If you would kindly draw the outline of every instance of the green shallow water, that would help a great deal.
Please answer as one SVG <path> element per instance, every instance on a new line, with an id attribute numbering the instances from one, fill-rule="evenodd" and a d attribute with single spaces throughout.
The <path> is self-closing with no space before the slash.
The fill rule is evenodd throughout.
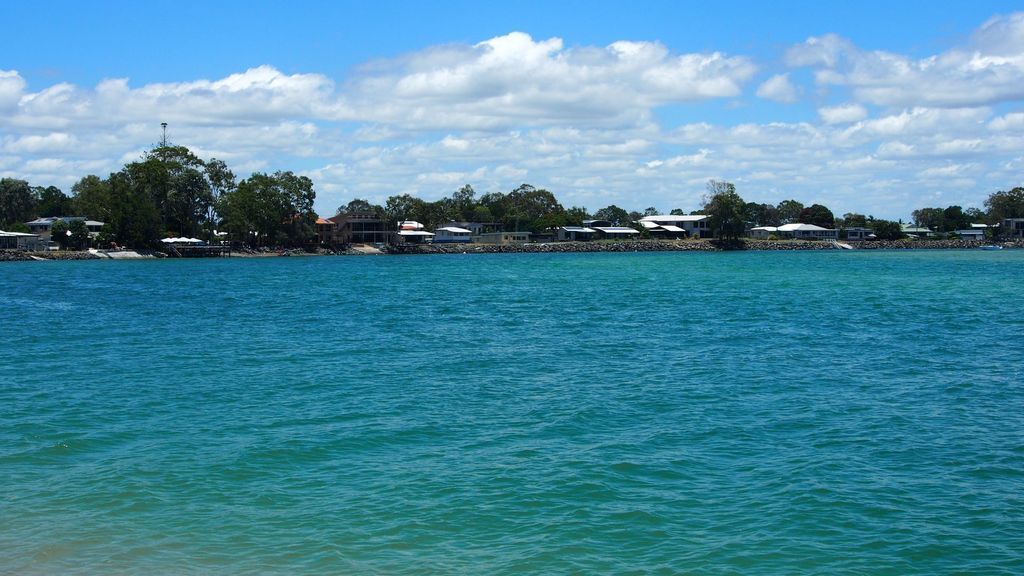
<path id="1" fill-rule="evenodd" d="M 1024 574 L 1024 250 L 907 252 L 513 255 L 111 262 L 8 263 L 0 267 L 0 573 L 204 574 L 209 573 L 481 574 L 563 573 L 854 574 Z"/>

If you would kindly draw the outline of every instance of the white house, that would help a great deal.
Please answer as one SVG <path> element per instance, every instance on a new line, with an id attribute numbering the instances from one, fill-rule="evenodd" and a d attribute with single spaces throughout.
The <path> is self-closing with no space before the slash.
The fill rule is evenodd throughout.
<path id="1" fill-rule="evenodd" d="M 4 249 L 28 251 L 36 251 L 41 249 L 46 245 L 40 241 L 40 237 L 35 234 L 0 231 L 0 249 Z"/>
<path id="2" fill-rule="evenodd" d="M 472 236 L 473 243 L 499 244 L 522 243 L 529 242 L 531 233 L 527 232 L 490 232 Z"/>
<path id="3" fill-rule="evenodd" d="M 767 239 L 773 234 L 777 233 L 778 228 L 773 226 L 758 226 L 750 229 L 749 236 L 754 239 Z"/>
<path id="4" fill-rule="evenodd" d="M 597 231 L 593 228 L 582 226 L 563 226 L 555 229 L 556 237 L 558 241 L 587 241 L 593 239 Z"/>
<path id="5" fill-rule="evenodd" d="M 640 219 L 639 223 L 653 235 L 669 236 L 685 234 L 687 236 L 704 238 L 712 235 L 709 225 L 709 217 L 705 215 L 658 215 L 646 216 Z"/>
<path id="6" fill-rule="evenodd" d="M 866 240 L 872 240 L 877 238 L 872 229 L 863 227 L 849 227 L 844 229 L 846 234 L 846 239 L 855 241 Z"/>
<path id="7" fill-rule="evenodd" d="M 976 241 L 984 240 L 984 229 L 980 228 L 973 228 L 969 229 L 960 229 L 953 232 L 963 240 Z"/>
<path id="8" fill-rule="evenodd" d="M 467 243 L 471 241 L 471 230 L 464 228 L 453 226 L 447 226 L 436 229 L 433 241 L 435 243 Z"/>
<path id="9" fill-rule="evenodd" d="M 813 224 L 795 223 L 778 226 L 775 233 L 781 238 L 786 238 L 812 240 L 833 240 L 837 239 L 837 230 L 833 229 L 827 229 Z"/>

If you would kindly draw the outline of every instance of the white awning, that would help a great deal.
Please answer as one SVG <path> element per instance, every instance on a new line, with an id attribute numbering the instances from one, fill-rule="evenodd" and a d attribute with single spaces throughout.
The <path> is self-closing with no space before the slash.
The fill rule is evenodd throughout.
<path id="1" fill-rule="evenodd" d="M 397 233 L 402 236 L 434 236 L 434 234 L 429 232 L 418 230 L 401 230 Z"/>
<path id="2" fill-rule="evenodd" d="M 470 230 L 458 227 L 443 227 L 441 228 L 437 228 L 436 231 L 444 231 L 456 233 L 466 233 L 470 234 L 473 232 Z"/>
<path id="3" fill-rule="evenodd" d="M 685 229 L 677 227 L 678 226 L 668 225 L 662 225 L 661 228 L 666 231 L 673 232 L 686 232 Z"/>

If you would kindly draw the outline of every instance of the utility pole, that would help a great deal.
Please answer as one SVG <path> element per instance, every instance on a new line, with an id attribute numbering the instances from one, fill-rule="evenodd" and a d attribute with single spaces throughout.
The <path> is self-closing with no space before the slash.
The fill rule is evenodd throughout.
<path id="1" fill-rule="evenodd" d="M 161 147 L 167 147 L 167 122 L 161 122 L 162 132 Z"/>

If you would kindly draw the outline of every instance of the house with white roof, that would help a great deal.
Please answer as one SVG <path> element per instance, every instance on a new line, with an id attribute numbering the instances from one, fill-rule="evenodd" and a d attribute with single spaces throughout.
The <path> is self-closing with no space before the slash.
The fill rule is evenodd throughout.
<path id="1" fill-rule="evenodd" d="M 433 243 L 466 243 L 471 242 L 472 231 L 468 229 L 455 226 L 446 226 L 435 229 Z"/>
<path id="2" fill-rule="evenodd" d="M 423 224 L 415 221 L 402 221 L 399 225 L 398 235 L 403 241 L 411 243 L 421 243 L 430 241 L 435 235 L 425 230 Z"/>
<path id="3" fill-rule="evenodd" d="M 555 229 L 556 239 L 559 241 L 588 241 L 593 239 L 597 233 L 597 230 L 584 226 L 563 226 Z"/>
<path id="4" fill-rule="evenodd" d="M 46 245 L 40 241 L 39 235 L 35 234 L 16 232 L 7 232 L 0 230 L 0 249 L 28 251 L 35 251 L 43 249 Z"/>
<path id="5" fill-rule="evenodd" d="M 775 233 L 781 238 L 785 238 L 809 240 L 837 240 L 837 230 L 824 228 L 813 224 L 795 223 L 791 223 L 777 227 Z"/>
<path id="6" fill-rule="evenodd" d="M 712 233 L 709 223 L 709 216 L 696 214 L 694 215 L 659 215 L 645 216 L 639 220 L 640 225 L 648 231 L 652 236 L 669 237 L 693 237 L 704 238 L 711 237 Z"/>

